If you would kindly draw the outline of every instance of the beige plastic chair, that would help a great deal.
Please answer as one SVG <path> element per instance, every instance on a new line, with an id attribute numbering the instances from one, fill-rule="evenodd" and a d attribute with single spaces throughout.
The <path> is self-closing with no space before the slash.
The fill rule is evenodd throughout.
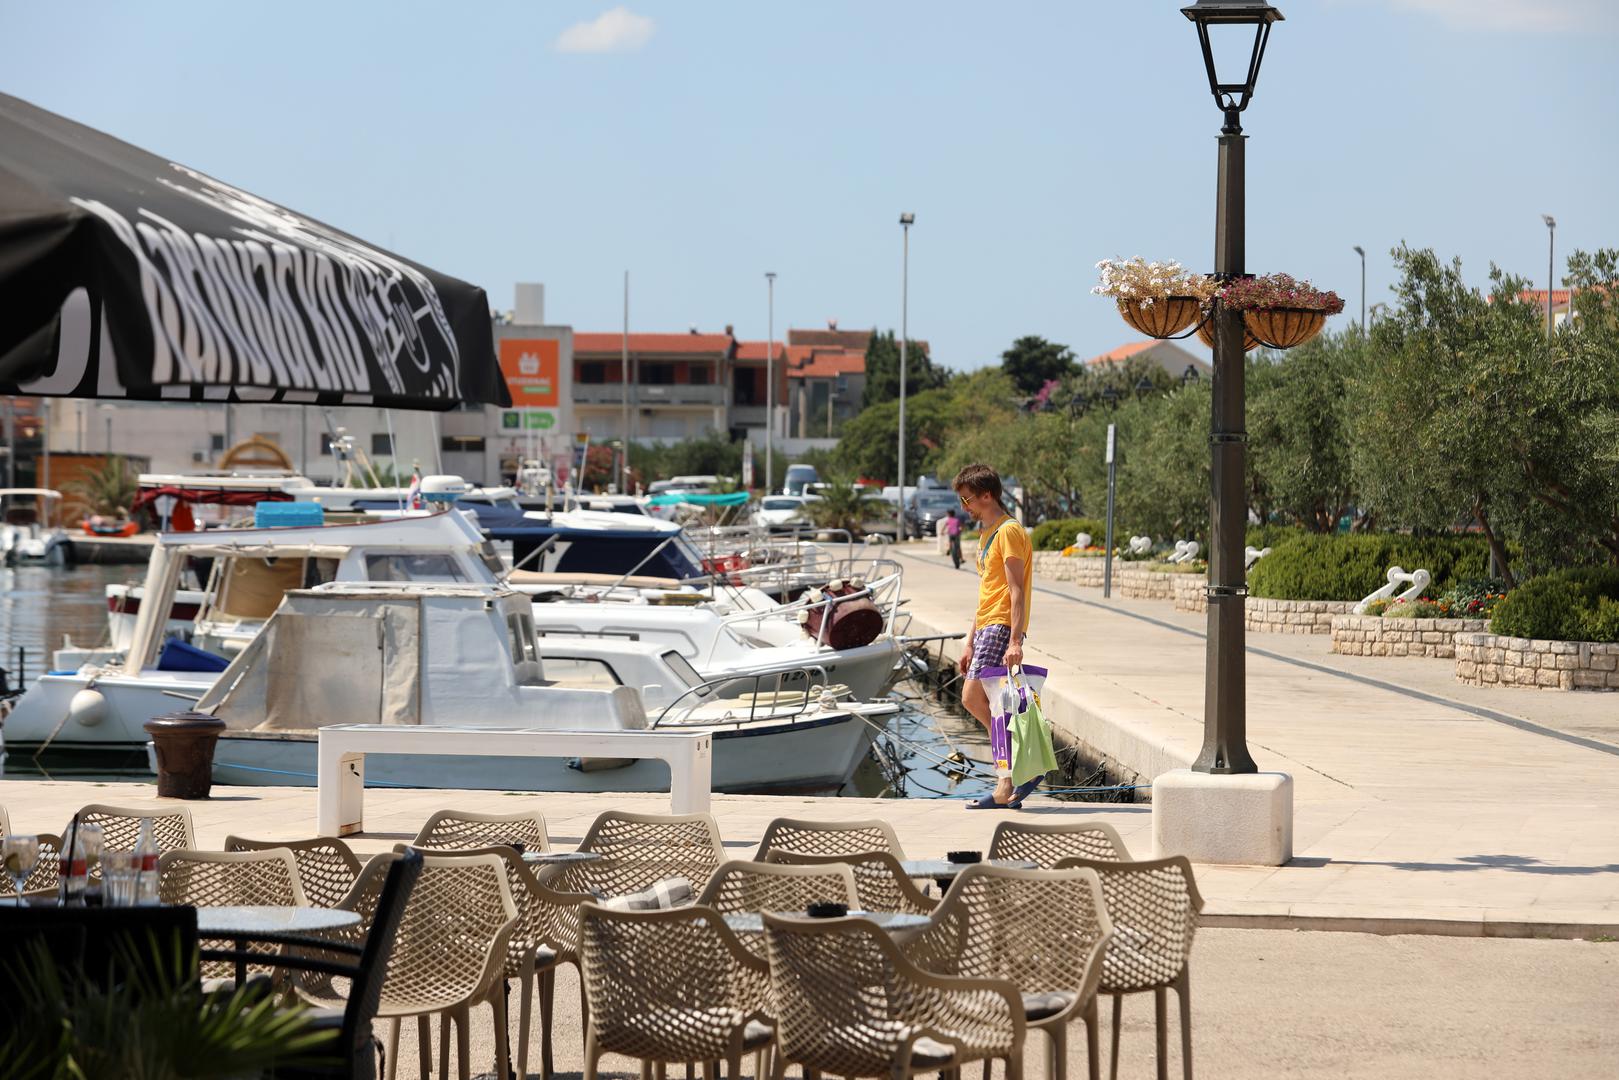
<path id="1" fill-rule="evenodd" d="M 1183 1073 L 1186 1080 L 1192 1078 L 1192 1059 L 1189 988 L 1189 958 L 1203 899 L 1197 890 L 1191 863 L 1183 855 L 1135 862 L 1065 859 L 1060 866 L 1092 869 L 1097 873 L 1115 933 L 1104 956 L 1099 991 L 1113 995 L 1112 1054 L 1111 1076 L 1117 1077 L 1122 996 L 1152 990 L 1155 1000 L 1157 1074 L 1161 1080 L 1167 1075 L 1167 988 L 1174 988 L 1180 1001 Z"/>
<path id="2" fill-rule="evenodd" d="M 716 823 L 710 814 L 662 815 L 609 810 L 596 818 L 578 848 L 603 855 L 600 860 L 570 866 L 560 877 L 559 886 L 567 891 L 591 893 L 610 898 L 644 890 L 666 879 L 680 877 L 690 882 L 694 891 L 700 892 L 726 857 Z"/>
<path id="3" fill-rule="evenodd" d="M 584 1080 L 597 1080 L 600 1057 L 609 1051 L 641 1060 L 643 1075 L 655 1064 L 660 1075 L 668 1063 L 727 1061 L 729 1078 L 738 1080 L 744 1054 L 764 1051 L 774 1036 L 768 1018 L 769 969 L 764 961 L 748 953 L 715 910 L 701 905 L 662 911 L 622 912 L 587 903 L 581 907 L 581 965 L 591 1007 L 585 1042 Z"/>
<path id="4" fill-rule="evenodd" d="M 225 839 L 225 851 L 238 852 L 283 849 L 289 850 L 297 864 L 299 879 L 308 903 L 325 908 L 335 907 L 352 888 L 362 869 L 362 863 L 349 846 L 340 839 L 328 837 L 286 841 L 257 840 L 231 835 Z"/>
<path id="5" fill-rule="evenodd" d="M 1129 860 L 1130 856 L 1117 831 L 1108 824 L 1089 821 L 1047 823 L 1004 820 L 999 822 L 992 836 L 988 856 L 990 860 L 1023 859 L 1035 862 L 1041 868 L 1053 868 L 1064 858 L 1120 861 Z"/>
<path id="6" fill-rule="evenodd" d="M 134 850 L 138 842 L 142 821 L 152 821 L 154 839 L 160 853 L 178 850 L 192 850 L 197 847 L 190 809 L 164 804 L 155 804 L 148 806 L 117 806 L 102 804 L 90 804 L 79 810 L 78 818 L 81 824 L 94 823 L 103 828 L 103 850 Z M 100 864 L 89 868 L 89 877 L 100 879 Z"/>
<path id="7" fill-rule="evenodd" d="M 854 877 L 848 865 L 836 862 L 812 866 L 732 860 L 721 864 L 697 900 L 698 905 L 712 908 L 721 914 L 767 912 L 803 914 L 811 903 L 834 902 L 855 910 L 859 905 Z M 748 935 L 741 940 L 763 962 L 764 943 L 761 935 Z"/>
<path id="8" fill-rule="evenodd" d="M 1066 1078 L 1067 1026 L 1077 1017 L 1086 1023 L 1090 1080 L 1100 1077 L 1097 990 L 1105 947 L 1113 933 L 1096 874 L 1085 870 L 1018 870 L 981 864 L 969 866 L 959 875 L 933 913 L 933 925 L 904 946 L 905 954 L 920 966 L 936 974 L 1007 979 L 1019 988 L 1024 1018 L 1030 1028 L 1043 1030 L 1049 1038 L 1048 1075 L 1054 1080 Z"/>
<path id="9" fill-rule="evenodd" d="M 1015 985 L 1010 980 L 946 977 L 927 972 L 910 963 L 891 939 L 870 921 L 858 918 L 826 919 L 787 918 L 766 914 L 764 918 L 772 997 L 777 1020 L 777 1050 L 773 1080 L 782 1080 L 788 1064 L 841 1077 L 890 1077 L 901 1080 L 917 1073 L 955 1070 L 970 1062 L 1004 1060 L 1009 1080 L 1021 1080 L 1025 1026 L 1023 1005 Z"/>
<path id="10" fill-rule="evenodd" d="M 793 865 L 822 865 L 830 863 L 846 865 L 853 871 L 859 908 L 868 911 L 885 911 L 927 915 L 933 911 L 939 901 L 924 894 L 907 874 L 896 856 L 886 851 L 872 851 L 843 855 L 809 855 L 775 850 L 769 854 L 769 862 Z"/>
<path id="11" fill-rule="evenodd" d="M 159 857 L 159 900 L 164 905 L 217 906 L 301 906 L 307 903 L 299 879 L 298 869 L 291 852 L 284 848 L 245 852 L 167 851 Z M 202 976 L 212 979 L 230 978 L 234 967 L 229 961 L 211 960 L 202 962 Z M 257 943 L 247 946 L 253 952 L 275 953 L 280 946 Z"/>
<path id="12" fill-rule="evenodd" d="M 496 1076 L 507 1076 L 509 1055 L 505 1023 L 505 984 L 502 977 L 510 939 L 520 924 L 502 859 L 498 855 L 424 854 L 423 869 L 403 914 L 383 985 L 376 1017 L 390 1019 L 386 1079 L 393 1080 L 397 1073 L 400 1021 L 416 1016 L 423 1074 L 431 1057 L 431 1016 L 441 1013 L 440 1076 L 448 1076 L 450 1022 L 456 1025 L 459 1073 L 463 1080 L 470 1080 L 469 1024 L 471 1008 L 488 1002 L 494 1015 Z M 361 914 L 360 935 L 369 929 L 389 867 L 398 854 L 374 856 L 365 866 L 352 891 L 337 907 Z M 299 995 L 318 1006 L 335 1007 L 344 1004 L 345 990 L 319 977 L 301 981 Z"/>
<path id="13" fill-rule="evenodd" d="M 457 854 L 498 856 L 503 862 L 510 891 L 518 912 L 519 923 L 508 942 L 507 958 L 501 977 L 518 980 L 520 988 L 519 1030 L 517 1046 L 517 1076 L 527 1076 L 532 1008 L 536 983 L 539 989 L 542 1076 L 550 1077 L 554 1071 L 553 1034 L 555 973 L 567 962 L 578 966 L 578 906 L 594 899 L 588 894 L 563 893 L 543 885 L 512 847 L 501 844 L 478 849 L 464 849 Z M 588 1018 L 588 1006 L 581 977 L 581 1015 Z"/>
<path id="14" fill-rule="evenodd" d="M 895 830 L 888 822 L 876 819 L 832 822 L 785 818 L 776 818 L 768 824 L 755 856 L 758 861 L 771 861 L 771 854 L 778 852 L 806 855 L 849 855 L 875 851 L 889 852 L 897 859 L 904 860 L 904 854 Z"/>
<path id="15" fill-rule="evenodd" d="M 504 814 L 492 814 L 447 809 L 435 812 L 410 843 L 414 847 L 433 850 L 462 850 L 504 845 L 522 850 L 549 851 L 550 845 L 546 823 L 540 812 L 523 812 Z"/>

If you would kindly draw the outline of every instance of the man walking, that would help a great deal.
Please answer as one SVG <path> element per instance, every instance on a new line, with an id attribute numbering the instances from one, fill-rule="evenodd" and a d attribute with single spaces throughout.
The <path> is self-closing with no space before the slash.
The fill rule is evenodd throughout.
<path id="1" fill-rule="evenodd" d="M 989 698 L 980 674 L 985 668 L 1021 666 L 1023 659 L 1023 641 L 1027 631 L 1032 590 L 1032 546 L 1025 529 L 1002 508 L 1002 484 L 997 472 L 985 465 L 974 464 L 962 469 L 952 484 L 964 510 L 979 522 L 981 538 L 977 551 L 979 582 L 977 610 L 959 666 L 965 678 L 962 696 L 963 705 L 988 731 L 991 717 Z M 1015 788 L 1009 775 L 998 776 L 995 792 L 967 804 L 969 808 L 1020 808 L 1024 798 L 1039 784 L 1039 777 Z"/>

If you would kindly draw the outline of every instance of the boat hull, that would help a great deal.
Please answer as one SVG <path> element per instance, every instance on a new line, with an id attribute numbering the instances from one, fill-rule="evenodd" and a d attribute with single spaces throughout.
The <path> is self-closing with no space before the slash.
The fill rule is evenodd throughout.
<path id="1" fill-rule="evenodd" d="M 851 713 L 839 712 L 787 722 L 763 722 L 735 727 L 694 728 L 713 733 L 713 789 L 722 792 L 834 792 L 844 786 L 864 758 L 883 720 L 869 721 Z M 669 766 L 658 760 L 570 763 L 569 759 L 465 756 L 432 757 L 367 754 L 365 770 L 367 786 L 528 791 L 655 792 L 670 789 Z M 251 786 L 313 786 L 316 781 L 317 742 L 313 733 L 225 733 L 216 747 L 213 774 L 215 784 Z"/>

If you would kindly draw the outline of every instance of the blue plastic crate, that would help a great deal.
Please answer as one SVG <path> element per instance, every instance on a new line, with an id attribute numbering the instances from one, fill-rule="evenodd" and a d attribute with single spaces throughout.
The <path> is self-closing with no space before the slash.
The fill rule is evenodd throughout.
<path id="1" fill-rule="evenodd" d="M 319 526 L 323 524 L 323 509 L 320 504 L 312 502 L 268 501 L 255 504 L 255 528 Z"/>

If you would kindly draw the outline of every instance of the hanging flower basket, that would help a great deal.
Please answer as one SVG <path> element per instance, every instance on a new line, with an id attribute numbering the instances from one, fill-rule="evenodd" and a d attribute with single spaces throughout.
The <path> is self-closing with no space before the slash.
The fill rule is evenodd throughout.
<path id="1" fill-rule="evenodd" d="M 1124 320 L 1140 333 L 1155 338 L 1168 338 L 1183 334 L 1201 319 L 1219 286 L 1213 279 L 1186 270 L 1177 262 L 1150 262 L 1137 257 L 1127 260 L 1103 260 L 1096 265 L 1102 271 L 1100 282 L 1091 292 L 1114 298 Z"/>
<path id="2" fill-rule="evenodd" d="M 1118 300 L 1117 306 L 1125 322 L 1142 334 L 1155 338 L 1170 338 L 1186 330 L 1202 317 L 1203 303 L 1195 297 L 1183 296 L 1169 296 L 1155 300 Z"/>
<path id="3" fill-rule="evenodd" d="M 1212 321 L 1206 320 L 1198 326 L 1196 335 L 1203 344 L 1212 349 L 1215 345 Z M 1248 329 L 1245 324 L 1243 351 L 1246 352 L 1258 347 L 1260 343 Z"/>
<path id="4" fill-rule="evenodd" d="M 1316 336 L 1324 326 L 1326 318 L 1325 311 L 1297 308 L 1274 308 L 1244 312 L 1245 336 L 1248 341 L 1260 343 L 1274 349 L 1288 349 L 1300 345 Z"/>
<path id="5" fill-rule="evenodd" d="M 1336 293 L 1315 288 L 1310 282 L 1297 280 L 1283 273 L 1232 280 L 1220 293 L 1220 302 L 1226 307 L 1242 312 L 1247 336 L 1262 345 L 1277 349 L 1293 348 L 1306 342 L 1321 332 L 1327 317 L 1343 311 L 1344 302 Z"/>

